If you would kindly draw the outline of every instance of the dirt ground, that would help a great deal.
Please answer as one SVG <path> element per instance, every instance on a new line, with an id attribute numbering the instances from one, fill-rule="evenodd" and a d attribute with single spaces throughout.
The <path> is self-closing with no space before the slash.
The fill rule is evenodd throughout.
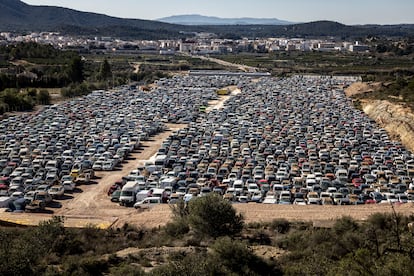
<path id="1" fill-rule="evenodd" d="M 356 82 L 352 84 L 347 88 L 345 89 L 345 93 L 347 97 L 351 97 L 355 95 L 367 93 L 372 92 L 377 90 L 382 87 L 380 86 L 383 85 L 379 82 L 372 83 L 360 82 Z"/>

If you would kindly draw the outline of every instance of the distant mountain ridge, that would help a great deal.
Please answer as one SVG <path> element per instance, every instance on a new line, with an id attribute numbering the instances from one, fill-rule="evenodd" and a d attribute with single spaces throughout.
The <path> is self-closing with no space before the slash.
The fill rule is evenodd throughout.
<path id="1" fill-rule="evenodd" d="M 100 34 L 101 32 L 110 33 L 112 28 L 112 33 L 123 32 L 119 29 L 129 28 L 131 33 L 135 34 L 136 36 L 147 35 L 150 39 L 160 37 L 160 34 L 154 33 L 162 31 L 167 36 L 178 35 L 179 31 L 176 26 L 170 24 L 148 20 L 134 19 L 124 19 L 95 13 L 78 11 L 66 8 L 50 6 L 37 6 L 29 5 L 19 0 L 0 0 L 0 31 L 71 31 L 92 34 Z"/>
<path id="2" fill-rule="evenodd" d="M 245 37 L 249 38 L 282 37 L 310 38 L 321 37 L 337 37 L 341 39 L 352 38 L 360 38 L 366 36 L 383 36 L 414 37 L 414 25 L 372 25 L 350 26 L 330 21 L 319 21 L 307 23 L 284 25 L 257 25 L 250 21 L 250 25 L 240 25 L 244 19 L 237 19 L 239 25 L 180 25 L 148 20 L 134 19 L 126 19 L 88 12 L 83 12 L 65 8 L 49 6 L 37 6 L 29 5 L 19 0 L 0 0 L 0 32 L 35 32 L 48 31 L 59 32 L 64 35 L 103 36 L 108 36 L 126 39 L 136 39 L 149 40 L 186 38 L 198 32 L 207 32 L 216 34 L 220 38 L 239 39 Z"/>
<path id="3" fill-rule="evenodd" d="M 177 15 L 156 19 L 157 21 L 174 24 L 187 25 L 290 25 L 295 23 L 286 21 L 275 18 L 252 18 L 248 17 L 238 18 L 223 18 L 210 16 L 206 16 L 195 14 L 189 15 Z"/>

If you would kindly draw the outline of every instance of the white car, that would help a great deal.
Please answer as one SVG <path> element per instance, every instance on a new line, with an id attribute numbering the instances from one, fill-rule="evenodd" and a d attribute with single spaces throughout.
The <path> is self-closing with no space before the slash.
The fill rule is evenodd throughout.
<path id="1" fill-rule="evenodd" d="M 135 203 L 133 206 L 137 209 L 146 209 L 150 208 L 155 205 L 160 204 L 161 204 L 161 198 L 159 197 L 148 197 L 140 201 Z"/>
<path id="2" fill-rule="evenodd" d="M 253 202 L 260 202 L 262 199 L 262 193 L 260 191 L 257 191 L 250 193 L 250 201 Z"/>
<path id="3" fill-rule="evenodd" d="M 277 199 L 273 196 L 266 196 L 263 201 L 262 203 L 265 204 L 277 204 Z"/>
<path id="4" fill-rule="evenodd" d="M 49 193 L 52 197 L 53 198 L 59 198 L 63 196 L 65 191 L 64 186 L 59 185 L 55 185 L 50 188 L 48 192 L 49 192 Z"/>
<path id="5" fill-rule="evenodd" d="M 103 170 L 103 161 L 98 160 L 96 161 L 95 162 L 92 167 L 92 169 L 96 171 L 100 171 Z"/>
<path id="6" fill-rule="evenodd" d="M 300 198 L 296 198 L 293 203 L 295 205 L 307 205 L 306 201 L 304 200 L 306 199 Z"/>
<path id="7" fill-rule="evenodd" d="M 104 161 L 102 166 L 102 170 L 106 171 L 110 171 L 114 170 L 115 166 L 115 162 L 112 160 L 106 160 L 108 161 Z"/>
<path id="8" fill-rule="evenodd" d="M 193 200 L 194 195 L 189 193 L 187 195 L 186 193 L 183 197 L 184 202 L 188 203 L 192 198 Z"/>
<path id="9" fill-rule="evenodd" d="M 383 203 L 381 202 L 389 203 L 393 204 L 398 202 L 399 201 L 396 195 L 391 193 L 384 193 L 385 198 L 386 199 L 380 202 Z"/>
<path id="10" fill-rule="evenodd" d="M 72 181 L 64 181 L 62 184 L 63 187 L 65 192 L 73 192 L 73 191 L 75 188 L 75 183 Z"/>
<path id="11" fill-rule="evenodd" d="M 260 192 L 259 186 L 258 185 L 254 183 L 255 184 L 248 184 L 248 193 L 253 193 Z"/>

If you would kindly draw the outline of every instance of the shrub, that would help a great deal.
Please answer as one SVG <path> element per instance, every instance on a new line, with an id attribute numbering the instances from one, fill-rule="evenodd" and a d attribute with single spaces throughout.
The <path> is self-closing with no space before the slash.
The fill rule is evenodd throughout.
<path id="1" fill-rule="evenodd" d="M 270 245 L 272 241 L 271 238 L 267 232 L 261 229 L 256 231 L 249 237 L 249 242 L 254 244 L 265 245 Z"/>
<path id="2" fill-rule="evenodd" d="M 216 240 L 216 241 L 212 246 L 212 250 L 211 257 L 214 263 L 221 263 L 227 274 L 244 275 L 276 275 L 278 274 L 274 267 L 265 262 L 264 260 L 255 255 L 245 242 L 234 240 L 228 237 L 223 237 Z"/>
<path id="3" fill-rule="evenodd" d="M 174 204 L 170 205 L 170 207 L 174 217 L 178 219 L 187 217 L 189 213 L 188 206 L 184 200 L 183 199 L 179 199 L 176 204 Z"/>
<path id="4" fill-rule="evenodd" d="M 165 230 L 168 235 L 172 237 L 180 237 L 189 232 L 190 229 L 188 223 L 185 219 L 177 219 L 172 222 L 167 223 L 165 226 Z"/>
<path id="5" fill-rule="evenodd" d="M 46 90 L 43 89 L 38 92 L 40 93 L 37 93 L 36 98 L 37 103 L 46 105 L 49 104 L 50 104 L 51 98 L 49 92 Z"/>
<path id="6" fill-rule="evenodd" d="M 227 235 L 235 235 L 240 233 L 244 224 L 242 215 L 236 213 L 236 211 L 230 203 L 219 196 L 215 194 L 209 194 L 209 195 L 198 198 L 189 202 L 189 223 L 196 233 L 215 238 Z"/>
<path id="7" fill-rule="evenodd" d="M 206 254 L 200 253 L 196 253 L 188 255 L 181 259 L 174 261 L 172 261 L 165 265 L 156 268 L 149 273 L 149 275 L 154 275 L 158 276 L 161 275 L 165 276 L 188 275 L 192 275 L 196 276 L 201 275 L 225 275 L 220 269 L 220 264 L 211 262 L 207 257 Z"/>
<path id="8" fill-rule="evenodd" d="M 290 229 L 290 222 L 285 219 L 276 219 L 271 222 L 270 227 L 273 230 L 278 232 L 279 233 L 283 234 L 287 233 Z"/>
<path id="9" fill-rule="evenodd" d="M 343 235 L 348 232 L 353 232 L 357 230 L 358 229 L 358 225 L 355 220 L 354 220 L 350 217 L 342 217 L 336 221 L 333 228 L 336 234 L 339 235 Z"/>
<path id="10" fill-rule="evenodd" d="M 142 268 L 139 267 L 139 266 L 131 264 L 127 264 L 123 263 L 118 267 L 112 267 L 110 270 L 110 275 L 119 276 L 141 276 L 146 275 Z"/>

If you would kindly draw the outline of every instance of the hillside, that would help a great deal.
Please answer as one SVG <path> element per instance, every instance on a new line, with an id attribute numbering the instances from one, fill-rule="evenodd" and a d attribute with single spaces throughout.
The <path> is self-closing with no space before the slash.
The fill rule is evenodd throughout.
<path id="1" fill-rule="evenodd" d="M 22 32 L 39 31 L 55 31 L 70 35 L 113 36 L 122 38 L 145 39 L 176 39 L 185 37 L 195 32 L 207 32 L 214 33 L 221 38 L 231 38 L 238 39 L 244 37 L 252 38 L 265 37 L 304 37 L 308 38 L 315 37 L 337 37 L 341 39 L 358 38 L 369 36 L 394 36 L 405 37 L 414 36 L 414 25 L 393 25 L 383 26 L 379 25 L 349 26 L 335 22 L 325 21 L 288 25 L 223 25 L 195 26 L 171 24 L 156 21 L 135 19 L 123 19 L 100 14 L 78 11 L 66 8 L 47 6 L 35 6 L 29 5 L 19 0 L 0 0 L 0 31 L 18 31 Z"/>
<path id="2" fill-rule="evenodd" d="M 105 34 L 109 33 L 122 35 L 126 28 L 134 36 L 147 36 L 151 37 L 153 32 L 157 31 L 156 38 L 165 36 L 168 37 L 178 36 L 181 28 L 170 24 L 147 20 L 118 18 L 105 15 L 87 12 L 82 12 L 66 8 L 47 6 L 35 6 L 29 5 L 19 0 L 0 0 L 0 31 L 60 31 L 69 33 L 90 34 Z"/>
<path id="3" fill-rule="evenodd" d="M 210 16 L 206 16 L 194 14 L 195 15 L 178 15 L 157 19 L 157 21 L 174 24 L 189 25 L 285 25 L 292 24 L 294 23 L 274 18 L 251 18 L 247 17 L 241 18 L 222 18 Z"/>

